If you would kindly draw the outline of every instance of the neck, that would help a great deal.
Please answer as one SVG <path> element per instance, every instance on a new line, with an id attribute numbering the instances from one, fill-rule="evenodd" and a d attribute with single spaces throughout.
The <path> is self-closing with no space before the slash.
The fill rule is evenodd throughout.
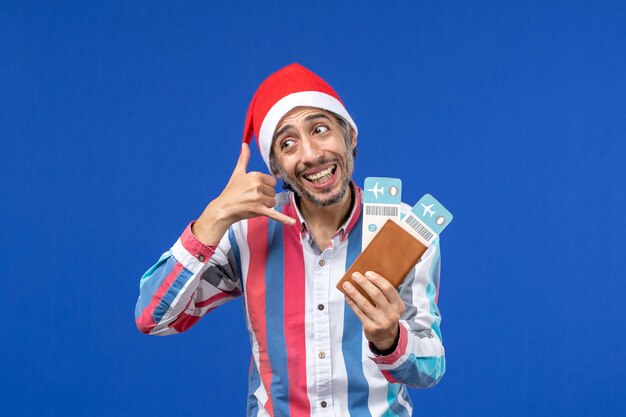
<path id="1" fill-rule="evenodd" d="M 306 198 L 297 198 L 298 205 L 301 213 L 310 229 L 317 230 L 324 230 L 332 233 L 336 232 L 347 219 L 351 211 L 353 205 L 354 195 L 353 185 L 351 183 L 348 191 L 344 196 L 341 201 L 331 206 L 325 207 L 319 207 Z"/>

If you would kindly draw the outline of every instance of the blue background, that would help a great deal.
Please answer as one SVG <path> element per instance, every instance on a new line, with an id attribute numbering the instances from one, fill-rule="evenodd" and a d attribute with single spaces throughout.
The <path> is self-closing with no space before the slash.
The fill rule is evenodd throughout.
<path id="1" fill-rule="evenodd" d="M 412 204 L 429 191 L 456 216 L 442 238 L 442 281 L 439 300 L 449 371 L 436 388 L 412 392 L 417 416 L 624 416 L 626 384 L 624 238 L 626 97 L 626 5 L 621 1 L 505 2 L 229 2 L 44 2 L 4 1 L 0 7 L 0 137 L 3 153 L 0 176 L 1 265 L 0 414 L 16 416 L 169 416 L 174 415 L 243 416 L 250 350 L 240 300 L 217 309 L 185 334 L 164 338 L 145 337 L 135 329 L 133 314 L 140 276 L 170 247 L 185 227 L 224 186 L 236 162 L 247 104 L 260 81 L 277 69 L 296 60 L 319 73 L 337 89 L 360 128 L 355 180 L 361 185 L 366 176 L 402 177 L 405 201 Z M 266 169 L 255 149 L 251 169 Z"/>

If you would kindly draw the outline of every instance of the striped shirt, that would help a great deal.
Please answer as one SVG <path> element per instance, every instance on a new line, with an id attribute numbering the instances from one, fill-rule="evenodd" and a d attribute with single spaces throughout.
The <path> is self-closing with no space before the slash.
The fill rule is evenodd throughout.
<path id="1" fill-rule="evenodd" d="M 411 416 L 413 407 L 406 387 L 429 387 L 435 385 L 445 373 L 445 360 L 439 327 L 440 315 L 436 304 L 440 269 L 439 244 L 434 242 L 398 289 L 406 309 L 401 318 L 399 340 L 395 351 L 385 356 L 376 355 L 370 349 L 360 321 L 345 302 L 344 295 L 334 287 L 361 251 L 362 207 L 362 191 L 355 186 L 357 198 L 348 220 L 332 238 L 330 246 L 322 251 L 317 247 L 295 202 L 293 192 L 278 193 L 276 210 L 299 220 L 296 226 L 287 226 L 266 217 L 258 217 L 233 224 L 218 245 L 204 245 L 193 236 L 190 224 L 176 242 L 141 279 L 139 299 L 136 306 L 136 324 L 143 333 L 155 335 L 175 334 L 187 330 L 206 313 L 234 298 L 242 296 L 252 351 L 246 416 L 359 416 Z M 403 204 L 405 213 L 410 208 Z"/>

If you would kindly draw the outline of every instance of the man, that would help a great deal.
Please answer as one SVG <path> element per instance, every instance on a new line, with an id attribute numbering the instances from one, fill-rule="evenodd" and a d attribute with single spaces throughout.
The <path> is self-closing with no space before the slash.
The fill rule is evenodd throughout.
<path id="1" fill-rule="evenodd" d="M 361 251 L 362 192 L 352 181 L 358 129 L 336 93 L 323 79 L 296 63 L 275 72 L 261 84 L 250 104 L 244 130 L 244 139 L 239 160 L 224 191 L 208 205 L 200 217 L 188 226 L 173 247 L 143 276 L 136 311 L 136 324 L 142 332 L 157 335 L 173 334 L 186 330 L 208 311 L 242 294 L 253 357 L 249 380 L 247 416 L 355 416 L 410 415 L 413 407 L 405 386 L 428 387 L 437 383 L 446 369 L 439 328 L 440 318 L 436 303 L 439 274 L 439 247 L 431 246 L 397 291 L 373 270 L 353 277 L 375 302 L 375 306 L 348 284 L 345 296 L 334 287 Z M 266 174 L 246 171 L 253 134 L 256 138 L 264 160 L 274 175 L 282 180 L 291 191 L 275 194 L 276 178 Z"/>

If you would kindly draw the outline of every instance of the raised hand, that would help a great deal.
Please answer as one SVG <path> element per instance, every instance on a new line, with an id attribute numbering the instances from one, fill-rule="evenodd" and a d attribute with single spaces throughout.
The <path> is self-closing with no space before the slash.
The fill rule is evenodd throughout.
<path id="1" fill-rule="evenodd" d="M 275 190 L 276 180 L 273 176 L 257 172 L 247 172 L 247 168 L 250 157 L 250 152 L 248 144 L 244 143 L 237 164 L 234 169 L 229 181 L 220 195 L 208 205 L 193 227 L 193 233 L 202 242 L 208 244 L 217 244 L 230 225 L 241 220 L 259 216 L 266 216 L 284 224 L 293 225 L 296 221 L 292 218 L 285 215 L 273 209 L 276 203 L 275 198 Z"/>
<path id="2" fill-rule="evenodd" d="M 366 338 L 380 350 L 385 350 L 393 346 L 397 338 L 399 330 L 399 320 L 405 308 L 404 304 L 397 291 L 386 279 L 374 272 L 368 271 L 364 275 L 356 271 L 352 276 L 354 280 L 370 297 L 376 305 L 371 303 L 348 282 L 343 283 L 346 294 L 345 301 L 361 321 Z"/>

